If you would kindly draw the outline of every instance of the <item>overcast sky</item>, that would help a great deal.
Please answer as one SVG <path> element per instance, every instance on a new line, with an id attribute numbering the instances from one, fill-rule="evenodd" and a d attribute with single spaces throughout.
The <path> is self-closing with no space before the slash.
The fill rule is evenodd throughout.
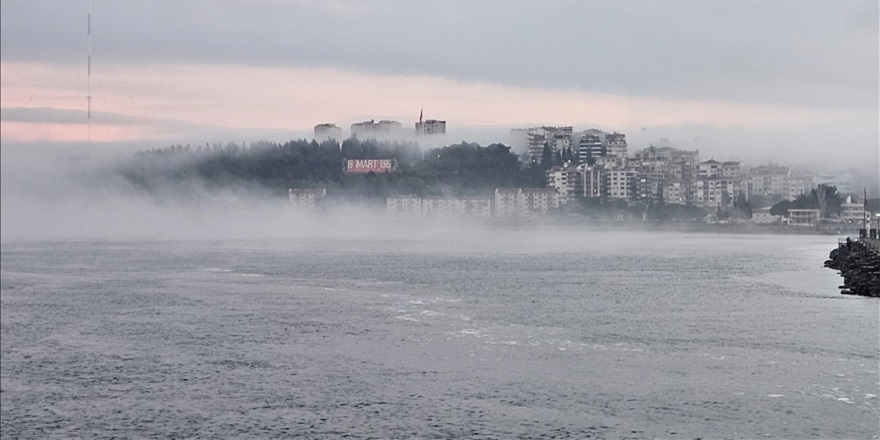
<path id="1" fill-rule="evenodd" d="M 450 132 L 479 138 L 478 131 L 500 137 L 511 127 L 544 124 L 625 132 L 635 149 L 663 136 L 726 158 L 824 163 L 836 158 L 841 165 L 878 164 L 878 68 L 879 64 L 878 1 L 685 1 L 341 1 L 92 1 L 92 76 L 86 74 L 88 1 L 3 0 L 0 4 L 0 78 L 3 142 L 50 142 L 85 140 L 86 91 L 90 81 L 93 107 L 91 137 L 94 142 L 143 141 L 148 147 L 184 142 L 272 139 L 281 140 L 308 134 L 316 123 L 334 122 L 343 127 L 364 119 L 396 119 L 411 128 L 423 106 L 427 117 L 447 120 Z"/>

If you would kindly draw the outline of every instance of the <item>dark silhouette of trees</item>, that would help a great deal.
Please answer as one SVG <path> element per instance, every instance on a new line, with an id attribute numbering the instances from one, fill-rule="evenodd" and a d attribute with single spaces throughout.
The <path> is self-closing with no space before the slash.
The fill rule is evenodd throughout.
<path id="1" fill-rule="evenodd" d="M 491 195 L 495 187 L 544 186 L 546 177 L 542 166 L 531 166 L 524 168 L 508 146 L 498 143 L 483 147 L 478 144 L 466 142 L 430 150 L 423 158 L 417 145 L 403 142 L 393 143 L 351 138 L 342 142 L 294 140 L 282 144 L 262 141 L 245 146 L 232 143 L 199 146 L 195 149 L 177 145 L 162 149 L 153 149 L 137 153 L 133 159 L 120 165 L 118 171 L 130 184 L 148 191 L 172 187 L 187 188 L 194 182 L 209 188 L 226 188 L 236 186 L 267 189 L 276 194 L 286 194 L 288 188 L 315 187 L 328 187 L 328 196 L 378 202 L 391 194 L 444 195 Z M 344 159 L 394 159 L 397 168 L 392 173 L 347 174 L 344 170 Z"/>

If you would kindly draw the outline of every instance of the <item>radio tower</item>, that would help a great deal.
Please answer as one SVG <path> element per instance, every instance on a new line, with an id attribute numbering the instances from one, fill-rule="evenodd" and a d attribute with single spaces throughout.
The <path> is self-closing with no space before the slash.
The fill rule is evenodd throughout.
<path id="1" fill-rule="evenodd" d="M 92 49 L 91 34 L 91 15 L 92 5 L 91 0 L 89 2 L 87 21 L 87 28 L 88 50 L 87 73 L 87 142 L 90 143 L 90 134 L 91 112 L 91 102 L 92 98 L 90 90 L 91 64 Z"/>

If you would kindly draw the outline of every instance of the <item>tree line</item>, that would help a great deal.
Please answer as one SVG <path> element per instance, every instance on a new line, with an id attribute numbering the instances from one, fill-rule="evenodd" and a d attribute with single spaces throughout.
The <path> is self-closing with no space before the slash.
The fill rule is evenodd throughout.
<path id="1" fill-rule="evenodd" d="M 281 143 L 262 141 L 245 145 L 235 143 L 192 146 L 174 145 L 167 148 L 142 151 L 118 166 L 118 173 L 135 187 L 155 192 L 178 188 L 184 189 L 197 182 L 208 188 L 222 189 L 240 186 L 255 188 L 279 195 L 286 194 L 288 188 L 327 187 L 329 198 L 351 199 L 378 202 L 392 194 L 412 194 L 422 196 L 490 196 L 496 187 L 521 187 L 546 186 L 545 168 L 538 163 L 523 167 L 509 146 L 497 143 L 486 146 L 466 142 L 428 150 L 423 155 L 418 145 L 411 142 L 390 142 L 367 139 L 350 138 L 340 143 L 334 140 L 319 142 L 302 139 Z M 394 159 L 396 167 L 393 173 L 347 174 L 344 169 L 345 159 Z"/>

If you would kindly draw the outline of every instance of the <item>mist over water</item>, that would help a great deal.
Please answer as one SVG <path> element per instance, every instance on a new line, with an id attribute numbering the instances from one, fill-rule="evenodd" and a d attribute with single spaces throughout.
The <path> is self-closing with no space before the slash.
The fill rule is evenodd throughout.
<path id="1" fill-rule="evenodd" d="M 880 410 L 880 306 L 875 299 L 840 296 L 838 274 L 820 266 L 837 240 L 831 236 L 688 233 L 446 220 L 391 221 L 378 210 L 351 205 L 317 217 L 294 211 L 285 198 L 252 188 L 211 188 L 192 182 L 147 193 L 137 190 L 112 171 L 130 152 L 62 154 L 50 149 L 2 149 L 2 258 L 0 262 L 0 429 L 12 438 L 287 438 L 878 438 Z"/>

